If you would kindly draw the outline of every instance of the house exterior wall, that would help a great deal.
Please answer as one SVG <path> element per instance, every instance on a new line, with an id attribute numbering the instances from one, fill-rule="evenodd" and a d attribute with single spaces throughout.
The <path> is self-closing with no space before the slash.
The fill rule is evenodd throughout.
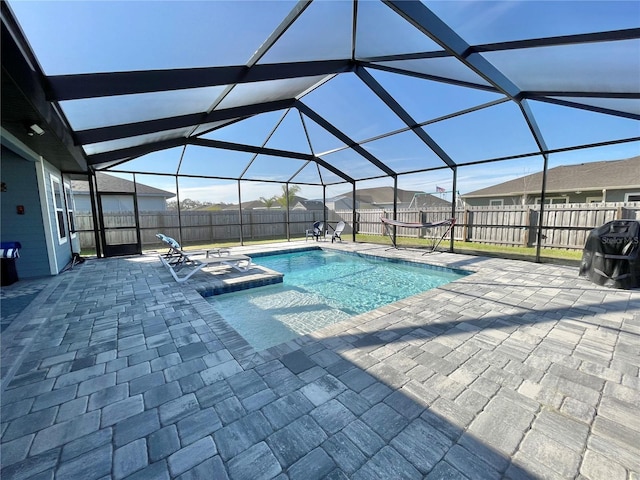
<path id="1" fill-rule="evenodd" d="M 138 211 L 167 211 L 166 201 L 164 197 L 154 196 L 146 196 L 138 195 Z M 104 213 L 125 211 L 130 209 L 124 205 L 130 205 L 129 196 L 125 202 L 123 198 L 117 195 L 110 195 L 104 197 L 103 209 Z M 91 212 L 91 208 L 90 195 L 86 192 L 75 192 L 74 194 L 76 209 L 80 212 Z"/>
<path id="2" fill-rule="evenodd" d="M 546 192 L 546 199 L 552 198 L 555 203 L 563 203 L 565 197 L 567 203 L 587 203 L 595 198 L 602 198 L 603 194 L 602 190 L 584 191 L 579 194 L 563 192 L 562 193 L 554 192 Z M 475 198 L 463 197 L 465 203 L 470 206 L 487 206 L 492 205 L 491 201 L 498 201 L 502 200 L 504 206 L 522 205 L 522 196 L 502 196 L 498 195 L 494 197 L 477 197 Z M 606 190 L 606 202 L 624 202 L 626 194 L 640 191 L 640 188 L 630 189 Z M 527 204 L 535 204 L 537 199 L 542 196 L 539 194 L 529 194 L 527 200 Z"/>
<path id="3" fill-rule="evenodd" d="M 40 200 L 41 186 L 38 182 L 37 168 L 41 167 L 40 163 L 27 160 L 7 148 L 2 147 L 1 154 L 1 173 L 2 181 L 6 186 L 6 191 L 1 193 L 1 225 L 0 236 L 2 241 L 17 241 L 21 243 L 22 247 L 19 258 L 15 260 L 16 270 L 20 279 L 51 275 L 46 238 L 46 230 Z M 25 214 L 17 214 L 17 205 L 23 205 Z"/>
<path id="4" fill-rule="evenodd" d="M 64 202 L 64 186 L 61 173 L 51 165 L 46 162 L 42 162 L 42 171 L 41 175 L 44 186 L 45 198 L 43 204 L 43 208 L 47 212 L 49 224 L 45 223 L 45 230 L 49 226 L 47 233 L 50 239 L 49 246 L 51 269 L 51 274 L 58 274 L 71 261 L 72 257 L 71 245 L 72 237 L 69 226 L 69 221 L 66 206 Z M 58 222 L 59 217 L 56 207 L 56 202 L 53 189 L 57 182 L 59 182 L 63 211 L 61 216 L 62 226 L 64 229 L 64 237 L 60 238 Z"/>
<path id="5" fill-rule="evenodd" d="M 467 198 L 463 197 L 464 203 L 470 206 L 487 206 L 492 205 L 491 201 L 502 201 L 503 206 L 521 205 L 522 200 L 520 196 L 508 196 L 504 197 L 500 196 L 494 197 Z"/>

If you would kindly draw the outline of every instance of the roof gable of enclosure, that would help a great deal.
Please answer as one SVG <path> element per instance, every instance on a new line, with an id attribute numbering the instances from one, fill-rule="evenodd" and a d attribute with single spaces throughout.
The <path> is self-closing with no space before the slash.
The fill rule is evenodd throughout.
<path id="1" fill-rule="evenodd" d="M 41 76 L 47 102 L 59 116 L 92 168 L 132 170 L 146 155 L 166 150 L 181 152 L 163 172 L 181 174 L 181 158 L 192 158 L 198 149 L 199 167 L 205 176 L 219 177 L 217 150 L 229 151 L 239 162 L 225 176 L 320 184 L 362 180 L 498 160 L 535 157 L 560 151 L 620 143 L 637 143 L 640 139 L 640 5 L 635 2 L 483 2 L 315 1 L 239 2 L 14 2 L 3 6 L 3 31 L 9 30 Z M 573 137 L 559 130 L 552 119 L 562 117 L 567 125 L 596 115 L 598 128 L 584 129 Z M 78 28 L 60 30 L 71 19 Z"/>

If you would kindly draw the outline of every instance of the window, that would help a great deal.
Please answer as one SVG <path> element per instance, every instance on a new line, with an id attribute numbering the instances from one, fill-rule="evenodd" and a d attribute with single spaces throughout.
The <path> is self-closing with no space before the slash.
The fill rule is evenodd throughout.
<path id="1" fill-rule="evenodd" d="M 558 197 L 546 197 L 545 200 L 545 205 L 569 203 L 569 197 L 567 196 L 560 196 Z M 537 197 L 535 201 L 536 205 L 540 204 L 541 197 Z"/>
<path id="2" fill-rule="evenodd" d="M 586 203 L 601 203 L 603 199 L 602 196 L 598 196 L 600 197 L 586 197 Z"/>
<path id="3" fill-rule="evenodd" d="M 491 206 L 503 206 L 504 202 L 503 199 L 490 199 L 489 204 Z"/>
<path id="4" fill-rule="evenodd" d="M 74 205 L 73 196 L 69 185 L 65 184 L 64 188 L 66 200 L 67 215 L 70 234 L 72 239 L 76 237 L 76 229 L 74 211 L 75 210 Z"/>
<path id="5" fill-rule="evenodd" d="M 64 217 L 65 217 L 63 195 L 60 180 L 52 175 L 51 178 L 52 192 L 58 236 L 59 244 L 66 243 L 67 239 Z"/>
<path id="6" fill-rule="evenodd" d="M 640 202 L 640 192 L 630 192 L 625 194 L 625 202 Z"/>

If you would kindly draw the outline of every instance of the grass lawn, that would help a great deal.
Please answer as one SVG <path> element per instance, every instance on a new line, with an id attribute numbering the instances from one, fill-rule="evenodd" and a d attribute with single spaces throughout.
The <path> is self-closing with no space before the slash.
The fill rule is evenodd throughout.
<path id="1" fill-rule="evenodd" d="M 529 260 L 535 258 L 536 251 L 535 247 L 516 247 L 456 241 L 454 245 L 454 252 Z M 542 249 L 541 254 L 542 260 L 554 263 L 578 264 L 582 256 L 582 250 Z M 214 243 L 189 244 L 184 247 L 186 251 L 238 246 L 238 242 L 218 242 Z M 424 239 L 398 237 L 398 245 L 402 247 L 426 248 L 431 246 L 431 242 Z M 356 234 L 356 241 L 361 242 L 390 245 L 390 240 L 385 236 Z M 286 241 L 286 239 L 269 239 L 258 241 L 246 241 L 244 245 L 254 245 L 267 244 L 279 241 Z M 144 252 L 166 250 L 162 244 L 142 247 Z M 83 248 L 81 254 L 84 258 L 97 255 L 95 249 Z M 449 241 L 445 240 L 440 245 L 440 249 L 448 249 Z M 301 240 L 305 237 L 293 238 L 291 240 Z M 346 236 L 344 240 L 349 241 L 350 236 Z"/>
<path id="2" fill-rule="evenodd" d="M 536 247 L 517 247 L 466 242 L 458 241 L 454 241 L 454 251 L 458 253 L 483 254 L 493 256 L 501 256 L 507 258 L 523 258 L 528 259 L 535 258 L 536 252 Z M 541 257 L 550 261 L 558 261 L 570 263 L 577 263 L 581 260 L 582 254 L 581 250 L 543 249 L 541 251 Z M 423 248 L 431 246 L 431 242 L 424 239 L 397 237 L 398 246 Z M 373 235 L 364 235 L 358 234 L 355 239 L 360 242 L 390 244 L 389 238 Z M 439 249 L 448 249 L 449 244 L 449 240 L 444 240 L 440 245 Z"/>

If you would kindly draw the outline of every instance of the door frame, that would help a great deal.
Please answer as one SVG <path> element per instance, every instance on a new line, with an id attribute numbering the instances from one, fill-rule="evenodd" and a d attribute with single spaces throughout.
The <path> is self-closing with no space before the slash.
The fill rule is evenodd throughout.
<path id="1" fill-rule="evenodd" d="M 105 257 L 109 257 L 142 254 L 141 241 L 141 233 L 140 229 L 137 199 L 137 194 L 134 192 L 101 192 L 97 191 L 97 198 L 98 213 L 100 218 L 100 237 L 102 245 L 102 252 Z M 129 196 L 133 198 L 134 218 L 134 225 L 122 227 L 106 227 L 104 220 L 104 212 L 102 206 L 102 197 L 109 196 Z M 135 229 L 137 241 L 134 243 L 115 245 L 109 245 L 107 242 L 107 230 L 119 230 L 128 230 Z"/>

